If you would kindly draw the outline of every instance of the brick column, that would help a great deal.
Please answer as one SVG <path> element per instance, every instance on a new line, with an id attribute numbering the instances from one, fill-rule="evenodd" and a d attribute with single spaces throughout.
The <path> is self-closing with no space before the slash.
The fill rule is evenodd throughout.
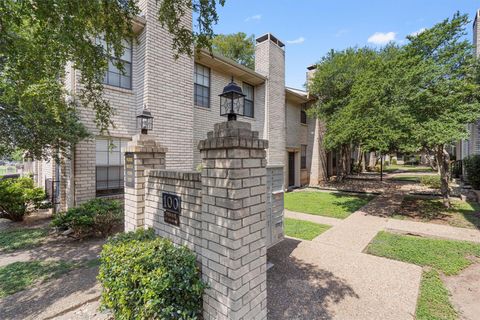
<path id="1" fill-rule="evenodd" d="M 145 194 L 146 170 L 151 169 L 165 169 L 165 157 L 167 149 L 161 146 L 161 144 L 148 135 L 139 134 L 133 137 L 133 139 L 123 151 L 125 152 L 124 170 L 125 188 L 125 231 L 131 231 L 143 227 L 145 223 Z M 133 164 L 132 162 L 130 157 L 133 157 Z"/>
<path id="2" fill-rule="evenodd" d="M 266 151 L 268 141 L 258 139 L 258 132 L 252 132 L 250 123 L 232 121 L 216 124 L 213 132 L 208 132 L 208 139 L 201 141 L 199 147 L 202 157 L 202 273 L 209 286 L 204 296 L 204 319 L 266 319 L 267 312 L 266 273 Z"/>

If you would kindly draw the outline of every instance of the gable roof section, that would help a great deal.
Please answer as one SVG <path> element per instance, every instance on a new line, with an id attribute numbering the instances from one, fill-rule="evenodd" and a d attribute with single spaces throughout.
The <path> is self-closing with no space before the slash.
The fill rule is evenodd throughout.
<path id="1" fill-rule="evenodd" d="M 286 95 L 286 99 L 292 100 L 293 101 L 297 103 L 305 103 L 311 100 L 308 96 L 308 92 L 298 89 L 287 87 L 285 89 Z"/>
<path id="2" fill-rule="evenodd" d="M 195 61 L 201 64 L 229 75 L 231 75 L 238 79 L 239 79 L 252 85 L 258 85 L 264 83 L 267 78 L 254 71 L 234 61 L 219 54 L 215 53 L 211 53 L 208 51 L 203 49 L 195 54 Z"/>

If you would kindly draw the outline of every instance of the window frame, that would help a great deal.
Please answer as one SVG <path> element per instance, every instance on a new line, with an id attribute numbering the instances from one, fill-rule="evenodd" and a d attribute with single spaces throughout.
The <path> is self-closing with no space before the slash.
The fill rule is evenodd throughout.
<path id="1" fill-rule="evenodd" d="M 197 107 L 202 108 L 206 108 L 210 109 L 211 107 L 211 82 L 212 84 L 211 77 L 211 68 L 195 62 L 194 67 L 194 105 Z M 208 70 L 208 87 L 204 85 L 197 83 L 197 66 L 203 67 L 204 68 Z M 197 104 L 197 98 L 198 94 L 196 94 L 197 90 L 197 86 L 203 88 L 201 89 L 207 88 L 208 90 L 208 102 L 206 106 L 201 104 Z"/>
<path id="2" fill-rule="evenodd" d="M 124 163 L 123 158 L 124 156 L 121 151 L 123 143 L 128 141 L 120 138 L 113 138 L 109 139 L 100 137 L 95 138 L 95 191 L 97 197 L 115 195 L 119 195 L 124 194 Z M 110 164 L 110 158 L 112 151 L 110 148 L 110 143 L 113 141 L 118 143 L 119 164 Z M 107 187 L 99 189 L 98 185 L 99 179 L 98 181 L 99 168 L 106 169 L 106 178 L 99 181 L 105 183 Z M 107 164 L 98 164 L 98 152 L 106 153 L 107 156 L 106 161 Z M 118 169 L 118 173 L 119 179 L 109 179 L 110 171 L 111 168 L 114 168 Z M 97 141 L 106 141 L 107 145 L 107 151 L 101 150 L 97 150 Z M 109 187 L 109 184 L 113 182 L 117 182 L 117 187 Z M 117 153 L 116 149 L 114 152 Z"/>
<path id="3" fill-rule="evenodd" d="M 307 122 L 306 105 L 306 103 L 302 103 L 304 104 L 301 104 L 300 121 L 301 124 L 305 124 L 306 126 Z"/>
<path id="4" fill-rule="evenodd" d="M 242 84 L 242 88 L 245 93 L 245 86 L 251 87 L 252 91 L 252 99 L 247 99 L 247 97 L 245 95 L 244 101 L 244 105 L 243 116 L 245 117 L 254 118 L 255 114 L 255 86 L 252 85 L 246 82 L 243 82 Z M 252 115 L 246 115 L 245 110 L 245 102 L 247 101 L 251 102 L 252 106 Z"/>
<path id="5" fill-rule="evenodd" d="M 131 41 L 123 40 L 128 44 L 128 48 L 124 46 L 124 50 L 123 55 L 128 49 L 130 54 L 130 61 L 119 58 L 118 59 L 110 55 L 110 50 L 108 45 L 103 38 L 97 38 L 97 41 L 103 41 L 99 44 L 101 44 L 109 55 L 108 58 L 108 65 L 104 75 L 103 84 L 109 86 L 126 90 L 133 90 L 133 44 Z M 109 81 L 110 74 L 116 74 L 119 78 L 118 85 L 113 83 Z M 122 77 L 125 77 L 129 79 L 128 86 L 122 86 Z M 116 69 L 120 72 L 110 71 L 110 64 L 114 65 Z M 120 70 L 116 65 L 119 61 L 122 65 L 124 70 Z M 128 69 L 129 76 L 126 75 Z M 128 65 L 128 68 L 125 66 Z"/>
<path id="6" fill-rule="evenodd" d="M 307 169 L 307 145 L 301 145 L 300 156 L 300 168 L 303 169 Z"/>

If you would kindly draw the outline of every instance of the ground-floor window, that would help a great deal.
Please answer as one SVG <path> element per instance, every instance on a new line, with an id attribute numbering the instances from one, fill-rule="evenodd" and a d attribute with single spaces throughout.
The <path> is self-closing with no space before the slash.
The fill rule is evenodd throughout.
<path id="1" fill-rule="evenodd" d="M 96 138 L 96 192 L 97 196 L 105 195 L 120 194 L 124 192 L 124 157 L 121 151 L 126 145 L 127 141 L 113 138 L 110 139 L 106 138 Z"/>
<path id="2" fill-rule="evenodd" d="M 301 145 L 301 169 L 306 169 L 307 167 L 307 145 Z"/>

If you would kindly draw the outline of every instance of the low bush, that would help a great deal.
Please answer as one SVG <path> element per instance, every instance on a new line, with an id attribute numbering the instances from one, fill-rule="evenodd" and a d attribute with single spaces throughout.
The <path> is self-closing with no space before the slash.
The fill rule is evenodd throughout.
<path id="1" fill-rule="evenodd" d="M 81 238 L 94 235 L 106 236 L 110 235 L 114 227 L 122 221 L 123 217 L 123 210 L 120 202 L 114 200 L 98 199 L 93 199 L 79 206 L 57 214 L 53 217 L 52 225 L 62 230 L 72 229 L 74 237 Z"/>
<path id="2" fill-rule="evenodd" d="M 202 297 L 205 286 L 201 279 L 195 256 L 187 247 L 175 247 L 170 240 L 155 237 L 152 230 L 141 230 L 121 235 L 112 238 L 105 244 L 100 256 L 101 263 L 98 278 L 103 288 L 101 302 L 102 307 L 111 310 L 115 319 L 127 320 L 134 319 L 200 319 L 202 311 Z"/>
<path id="3" fill-rule="evenodd" d="M 397 165 L 398 163 L 397 158 L 396 157 L 392 157 L 391 160 L 391 165 Z"/>
<path id="4" fill-rule="evenodd" d="M 43 189 L 35 187 L 32 178 L 23 177 L 21 178 L 9 178 L 0 180 L 0 218 L 5 218 L 14 221 L 23 221 L 24 217 L 34 211 L 42 207 L 42 203 L 45 199 L 46 195 Z"/>
<path id="5" fill-rule="evenodd" d="M 463 160 L 465 161 L 464 162 L 465 168 L 467 174 L 467 178 L 473 189 L 480 190 L 480 155 L 472 155 Z"/>
<path id="6" fill-rule="evenodd" d="M 441 183 L 440 176 L 436 175 L 422 175 L 420 179 L 420 183 L 425 186 L 435 189 L 440 189 L 441 187 Z"/>

